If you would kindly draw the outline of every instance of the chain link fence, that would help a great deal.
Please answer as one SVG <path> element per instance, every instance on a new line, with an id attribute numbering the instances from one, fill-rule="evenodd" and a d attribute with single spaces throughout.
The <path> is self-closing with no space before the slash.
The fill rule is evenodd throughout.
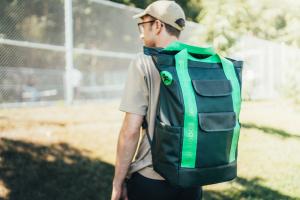
<path id="1" fill-rule="evenodd" d="M 78 100 L 107 99 L 120 97 L 126 77 L 127 68 L 131 59 L 135 54 L 141 50 L 142 45 L 139 39 L 136 23 L 131 17 L 141 10 L 104 0 L 45 0 L 41 1 L 35 0 L 16 0 L 14 1 L 1 1 L 0 6 L 0 101 L 1 107 L 46 103 L 66 100 L 70 89 L 71 101 Z M 69 78 L 67 78 L 66 69 L 67 37 L 73 38 L 72 63 L 69 73 Z M 201 30 L 201 26 L 190 22 L 187 29 L 194 28 L 194 36 L 187 30 L 182 36 L 191 40 Z M 66 12 L 70 12 L 72 17 L 71 21 L 72 33 L 66 33 L 66 22 L 70 23 Z M 66 2 L 72 4 L 71 10 L 66 10 Z"/>
<path id="2" fill-rule="evenodd" d="M 132 19 L 133 15 L 142 10 L 104 0 L 14 0 L 14 1 L 0 1 L 0 103 L 1 107 L 15 106 L 33 104 L 45 104 L 60 101 L 67 102 L 104 99 L 119 98 L 121 95 L 129 63 L 136 53 L 142 51 L 142 45 L 138 33 L 136 22 Z M 246 61 L 244 69 L 244 82 L 243 95 L 250 99 L 273 98 L 278 92 L 282 94 L 280 88 L 288 81 L 282 81 L 283 72 L 287 70 L 286 63 L 277 67 L 276 62 L 272 67 L 270 62 L 264 62 L 284 54 L 268 54 L 268 52 L 275 51 L 276 46 L 265 43 L 254 43 L 250 41 L 249 45 L 241 44 L 242 48 L 239 52 L 242 58 Z M 188 21 L 186 29 L 182 33 L 181 40 L 193 44 L 198 44 L 203 33 L 203 26 Z M 248 51 L 257 49 L 250 43 L 260 46 L 273 46 L 273 49 L 264 50 L 263 61 L 259 61 L 257 56 L 247 56 Z M 293 67 L 295 73 L 289 75 L 295 78 L 299 71 L 299 67 Z M 289 66 L 298 66 L 295 60 L 288 63 Z M 299 51 L 292 50 L 297 56 Z M 67 54 L 69 46 L 71 53 Z M 281 80 L 279 85 L 277 76 Z M 269 77 L 276 74 L 275 78 Z"/>

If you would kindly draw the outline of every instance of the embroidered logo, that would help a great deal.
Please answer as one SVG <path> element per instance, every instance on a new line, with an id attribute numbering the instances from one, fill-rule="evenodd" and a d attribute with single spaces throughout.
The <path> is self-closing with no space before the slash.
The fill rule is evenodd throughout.
<path id="1" fill-rule="evenodd" d="M 172 74 L 170 72 L 166 71 L 161 71 L 160 74 L 162 80 L 165 85 L 167 86 L 171 85 L 171 84 L 173 80 Z"/>

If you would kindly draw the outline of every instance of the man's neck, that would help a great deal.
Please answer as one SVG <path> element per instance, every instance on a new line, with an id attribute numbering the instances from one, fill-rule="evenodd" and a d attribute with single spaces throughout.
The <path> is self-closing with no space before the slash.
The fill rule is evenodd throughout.
<path id="1" fill-rule="evenodd" d="M 167 46 L 171 43 L 175 41 L 178 41 L 178 38 L 174 37 L 167 37 L 169 38 L 162 39 L 158 41 L 157 42 L 155 45 L 156 47 L 160 47 L 163 48 Z"/>

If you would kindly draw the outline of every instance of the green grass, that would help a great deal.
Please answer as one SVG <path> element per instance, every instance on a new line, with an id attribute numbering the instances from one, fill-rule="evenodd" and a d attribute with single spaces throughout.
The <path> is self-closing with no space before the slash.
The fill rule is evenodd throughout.
<path id="1" fill-rule="evenodd" d="M 242 107 L 241 120 L 242 126 L 239 144 L 238 171 L 238 178 L 232 182 L 214 185 L 205 187 L 205 199 L 271 199 L 300 199 L 300 131 L 300 117 L 300 113 L 294 105 L 284 100 L 284 102 L 244 102 Z"/>
<path id="2" fill-rule="evenodd" d="M 118 101 L 108 103 L 79 105 L 68 107 L 61 105 L 55 107 L 0 110 L 0 200 L 51 200 L 108 200 L 110 195 L 116 144 L 119 129 L 123 114 L 117 111 Z M 241 118 L 242 125 L 238 153 L 238 178 L 233 181 L 204 187 L 204 199 L 221 200 L 233 199 L 244 200 L 285 200 L 300 199 L 300 115 L 299 108 L 285 100 L 280 102 L 244 102 L 242 107 Z"/>

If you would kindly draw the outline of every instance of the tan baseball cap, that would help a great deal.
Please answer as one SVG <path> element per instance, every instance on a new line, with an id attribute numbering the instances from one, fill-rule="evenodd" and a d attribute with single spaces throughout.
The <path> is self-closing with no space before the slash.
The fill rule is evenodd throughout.
<path id="1" fill-rule="evenodd" d="M 150 4 L 144 11 L 138 14 L 133 16 L 133 18 L 140 18 L 146 15 L 149 15 L 159 20 L 172 26 L 181 31 L 184 28 L 185 24 L 185 15 L 183 9 L 174 1 L 163 0 L 159 0 Z"/>

